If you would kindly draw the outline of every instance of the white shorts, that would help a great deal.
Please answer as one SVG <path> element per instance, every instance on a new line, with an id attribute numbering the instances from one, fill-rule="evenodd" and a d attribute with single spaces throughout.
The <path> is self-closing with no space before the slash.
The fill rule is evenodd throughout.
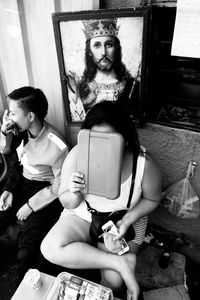
<path id="1" fill-rule="evenodd" d="M 133 241 L 135 243 L 139 245 L 140 245 L 143 243 L 145 236 L 148 219 L 148 216 L 145 216 L 141 218 L 134 223 L 133 226 L 135 233 L 135 237 Z M 77 210 L 75 209 L 64 209 L 62 213 L 61 212 L 61 216 L 67 216 L 67 214 L 75 215 L 81 218 L 82 219 L 87 221 L 91 223 L 91 214 L 86 210 L 84 214 L 84 210 L 82 210 L 82 214 L 77 213 Z"/>

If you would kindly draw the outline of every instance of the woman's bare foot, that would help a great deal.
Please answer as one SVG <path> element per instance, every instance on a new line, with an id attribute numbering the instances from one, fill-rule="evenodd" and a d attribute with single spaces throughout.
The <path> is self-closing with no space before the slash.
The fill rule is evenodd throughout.
<path id="1" fill-rule="evenodd" d="M 127 295 L 127 300 L 137 300 L 140 292 L 139 286 L 136 280 L 135 274 L 136 260 L 136 255 L 132 253 L 128 253 L 120 257 L 121 258 L 120 262 L 119 271 L 126 285 L 128 290 Z"/>

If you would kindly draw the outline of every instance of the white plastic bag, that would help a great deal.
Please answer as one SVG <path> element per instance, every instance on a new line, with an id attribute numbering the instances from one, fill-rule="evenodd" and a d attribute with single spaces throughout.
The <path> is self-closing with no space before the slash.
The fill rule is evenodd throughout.
<path id="1" fill-rule="evenodd" d="M 193 218 L 197 218 L 200 214 L 200 212 L 199 199 L 190 182 L 190 179 L 193 175 L 194 169 L 196 165 L 196 163 L 191 161 L 189 164 L 187 172 L 186 178 L 183 179 L 171 185 L 164 191 L 163 196 L 162 205 L 168 209 L 174 216 L 187 219 Z"/>

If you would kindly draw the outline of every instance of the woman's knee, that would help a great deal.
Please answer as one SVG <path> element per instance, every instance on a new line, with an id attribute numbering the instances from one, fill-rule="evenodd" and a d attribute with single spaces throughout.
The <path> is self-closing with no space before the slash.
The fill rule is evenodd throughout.
<path id="1" fill-rule="evenodd" d="M 61 243 L 59 242 L 60 238 L 60 235 L 62 231 L 60 227 L 60 221 L 58 221 L 51 229 L 45 237 L 41 243 L 40 248 L 41 252 L 45 258 L 49 261 L 56 264 L 59 257 L 59 253 L 61 248 Z"/>
<path id="2" fill-rule="evenodd" d="M 46 259 L 52 263 L 59 264 L 59 260 L 60 254 L 59 254 L 61 250 L 61 246 L 57 243 L 55 243 L 55 240 L 47 235 L 43 240 L 40 246 L 40 248 L 41 252 Z"/>
<path id="3" fill-rule="evenodd" d="M 90 242 L 89 233 L 89 223 L 83 220 L 78 217 L 69 215 L 68 217 L 61 217 L 58 221 L 52 228 L 43 240 L 41 244 L 41 251 L 44 257 L 51 262 L 57 264 L 62 265 L 64 259 L 66 265 L 68 257 L 65 252 L 69 250 L 68 245 L 78 241 L 86 242 Z"/>
<path id="4" fill-rule="evenodd" d="M 62 236 L 57 236 L 59 235 L 54 232 L 54 227 L 46 236 L 43 240 L 40 246 L 40 248 L 41 252 L 46 259 L 52 263 L 57 264 L 59 265 L 63 263 L 63 252 L 69 244 L 73 242 L 71 238 L 66 235 Z M 66 256 L 65 259 L 67 259 Z"/>
<path id="5" fill-rule="evenodd" d="M 110 288 L 114 291 L 122 290 L 121 289 L 123 286 L 124 288 L 124 282 L 122 278 L 119 273 L 113 270 L 102 270 L 101 272 L 102 284 Z"/>
<path id="6" fill-rule="evenodd" d="M 46 259 L 50 261 L 51 261 L 51 258 L 53 253 L 52 249 L 53 251 L 52 246 L 54 246 L 50 244 L 52 243 L 45 237 L 42 242 L 40 246 L 40 248 L 41 252 Z"/>

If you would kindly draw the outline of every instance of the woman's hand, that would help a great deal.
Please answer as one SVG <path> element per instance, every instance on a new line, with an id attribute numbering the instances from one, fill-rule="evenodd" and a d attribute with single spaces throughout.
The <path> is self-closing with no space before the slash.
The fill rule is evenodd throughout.
<path id="1" fill-rule="evenodd" d="M 116 240 L 116 236 L 114 234 L 107 232 L 103 234 L 104 243 L 106 248 L 111 252 L 114 253 L 118 253 L 122 248 L 122 244 L 120 240 Z"/>
<path id="2" fill-rule="evenodd" d="M 70 192 L 74 193 L 81 192 L 82 192 L 85 187 L 84 175 L 82 173 L 78 172 L 74 172 L 71 176 L 69 180 L 69 188 Z"/>
<path id="3" fill-rule="evenodd" d="M 115 240 L 119 240 L 123 237 L 124 237 L 129 227 L 129 225 L 121 219 L 121 220 L 118 221 L 116 225 L 117 225 L 117 226 L 119 233 L 115 238 Z"/>

